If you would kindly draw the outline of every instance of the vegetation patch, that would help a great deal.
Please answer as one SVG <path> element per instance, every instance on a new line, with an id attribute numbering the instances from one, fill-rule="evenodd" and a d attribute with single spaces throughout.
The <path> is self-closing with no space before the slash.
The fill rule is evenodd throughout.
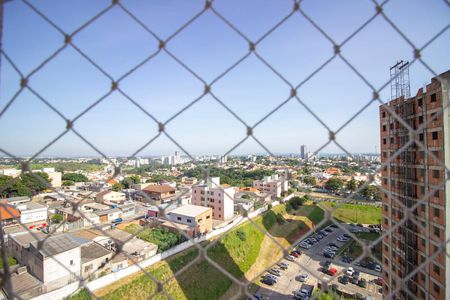
<path id="1" fill-rule="evenodd" d="M 183 235 L 179 233 L 175 233 L 170 231 L 165 228 L 160 227 L 154 228 L 149 228 L 143 229 L 143 227 L 139 225 L 135 224 L 131 224 L 124 228 L 129 233 L 135 235 L 139 238 L 145 241 L 158 245 L 158 252 L 162 252 L 174 246 L 186 241 L 186 239 Z"/>
<path id="2" fill-rule="evenodd" d="M 333 216 L 337 221 L 347 223 L 375 224 L 381 224 L 381 217 L 382 213 L 381 208 L 373 205 L 369 205 L 351 204 L 346 203 L 341 205 L 331 202 L 322 202 L 320 205 L 331 208 L 337 206 L 339 207 L 333 212 Z"/>

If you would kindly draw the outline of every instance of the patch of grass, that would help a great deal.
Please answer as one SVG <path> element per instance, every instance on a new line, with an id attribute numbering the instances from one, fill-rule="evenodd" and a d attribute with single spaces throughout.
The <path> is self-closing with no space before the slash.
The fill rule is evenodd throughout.
<path id="1" fill-rule="evenodd" d="M 77 293 L 73 295 L 68 299 L 73 300 L 90 300 L 94 298 L 90 295 L 90 294 L 86 289 L 82 289 Z"/>
<path id="2" fill-rule="evenodd" d="M 143 240 L 157 245 L 159 253 L 167 250 L 168 249 L 185 241 L 186 239 L 182 234 L 178 233 L 171 232 L 165 228 L 159 228 L 161 227 L 153 228 L 149 228 L 142 230 L 142 226 L 135 224 L 131 224 L 124 228 L 129 233 L 135 235 L 139 238 Z"/>
<path id="3" fill-rule="evenodd" d="M 333 217 L 340 222 L 349 223 L 374 224 L 380 224 L 382 212 L 380 207 L 370 205 L 350 204 L 346 203 L 339 206 L 333 213 Z M 331 208 L 336 206 L 338 204 L 331 202 L 323 202 L 319 205 L 323 205 Z"/>

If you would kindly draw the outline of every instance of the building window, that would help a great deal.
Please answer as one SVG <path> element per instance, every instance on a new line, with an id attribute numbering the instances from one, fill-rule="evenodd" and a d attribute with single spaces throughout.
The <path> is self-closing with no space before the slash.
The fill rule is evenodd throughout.
<path id="1" fill-rule="evenodd" d="M 434 291 L 438 294 L 440 294 L 440 290 L 439 286 L 435 283 L 433 283 L 433 287 Z"/>
<path id="2" fill-rule="evenodd" d="M 384 220 L 384 224 L 387 225 L 388 225 L 388 219 L 386 217 Z"/>
<path id="3" fill-rule="evenodd" d="M 439 198 L 440 194 L 438 189 L 437 191 L 434 192 L 434 196 L 435 198 Z"/>
<path id="4" fill-rule="evenodd" d="M 418 119 L 418 123 L 421 124 L 423 123 L 423 116 L 419 116 Z"/>
<path id="5" fill-rule="evenodd" d="M 423 104 L 423 101 L 421 97 L 419 100 L 418 98 L 418 105 L 420 108 Z"/>
<path id="6" fill-rule="evenodd" d="M 217 208 L 220 210 L 218 211 L 221 211 L 221 207 Z"/>
<path id="7" fill-rule="evenodd" d="M 382 129 L 384 133 L 386 130 L 386 125 L 384 125 L 381 127 L 384 129 Z"/>
<path id="8" fill-rule="evenodd" d="M 386 211 L 387 213 L 388 209 L 388 205 L 384 205 L 384 211 Z"/>
<path id="9" fill-rule="evenodd" d="M 177 220 L 180 221 L 181 221 L 181 217 L 177 217 Z"/>
<path id="10" fill-rule="evenodd" d="M 438 118 L 437 113 L 431 113 L 431 117 L 432 121 L 436 121 Z"/>
<path id="11" fill-rule="evenodd" d="M 439 209 L 435 207 L 433 210 L 434 214 L 435 217 L 439 217 L 440 215 L 440 210 Z"/>
<path id="12" fill-rule="evenodd" d="M 221 218 L 221 214 L 219 214 L 219 218 Z"/>
<path id="13" fill-rule="evenodd" d="M 387 158 L 387 152 L 385 150 L 383 153 L 383 157 L 386 158 Z"/>
<path id="14" fill-rule="evenodd" d="M 432 174 L 433 178 L 438 179 L 439 179 L 440 175 L 440 174 L 439 170 L 433 170 Z"/>
<path id="15" fill-rule="evenodd" d="M 206 215 L 206 219 L 210 219 L 210 218 L 209 214 L 207 217 Z"/>
<path id="16" fill-rule="evenodd" d="M 192 223 L 191 219 L 187 219 L 187 223 Z"/>
<path id="17" fill-rule="evenodd" d="M 423 281 L 427 280 L 425 278 L 425 274 L 421 272 L 420 274 L 421 276 L 421 280 Z"/>
<path id="18" fill-rule="evenodd" d="M 438 227 L 434 226 L 433 228 L 434 230 L 434 234 L 436 237 L 440 237 L 440 229 Z"/>
<path id="19" fill-rule="evenodd" d="M 436 100 L 436 94 L 431 94 L 430 98 L 430 102 L 433 102 L 431 103 L 436 102 L 437 98 Z"/>
<path id="20" fill-rule="evenodd" d="M 437 140 L 438 138 L 438 132 L 436 131 L 434 132 L 432 132 L 432 138 L 433 140 Z"/>
<path id="21" fill-rule="evenodd" d="M 422 246 L 425 246 L 426 244 L 426 240 L 425 239 L 421 239 Z"/>
<path id="22" fill-rule="evenodd" d="M 387 142 L 385 137 L 383 140 L 383 144 L 386 144 Z"/>
<path id="23" fill-rule="evenodd" d="M 421 204 L 421 209 L 424 213 L 425 212 L 426 206 L 425 204 Z"/>
<path id="24" fill-rule="evenodd" d="M 390 139 L 390 143 L 393 144 L 394 144 L 394 138 L 392 136 Z"/>
<path id="25" fill-rule="evenodd" d="M 420 134 L 419 135 L 419 141 L 423 141 L 424 139 L 424 134 L 422 133 Z"/>
<path id="26" fill-rule="evenodd" d="M 438 265 L 434 264 L 433 265 L 433 269 L 434 273 L 438 274 L 439 276 L 440 274 L 440 267 Z"/>
<path id="27" fill-rule="evenodd" d="M 71 266 L 74 265 L 74 261 L 72 260 L 70 260 L 70 264 Z"/>
<path id="28" fill-rule="evenodd" d="M 385 118 L 386 117 L 386 113 L 383 111 L 382 113 L 382 117 Z"/>

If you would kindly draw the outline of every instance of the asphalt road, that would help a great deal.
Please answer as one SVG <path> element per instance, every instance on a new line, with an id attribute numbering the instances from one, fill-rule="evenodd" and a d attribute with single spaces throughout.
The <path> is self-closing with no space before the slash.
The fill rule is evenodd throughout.
<path id="1" fill-rule="evenodd" d="M 346 243 L 336 242 L 336 238 L 344 232 L 336 227 L 334 231 L 313 246 L 307 250 L 302 248 L 303 254 L 296 261 L 298 264 L 284 260 L 289 266 L 287 270 L 282 271 L 282 275 L 278 278 L 278 282 L 272 286 L 264 285 L 257 293 L 261 295 L 266 299 L 292 299 L 295 291 L 299 290 L 304 283 L 316 286 L 318 282 L 338 285 L 338 289 L 347 293 L 352 294 L 359 293 L 364 296 L 370 296 L 374 299 L 382 300 L 382 296 L 378 291 L 380 287 L 371 282 L 373 280 L 378 277 L 376 272 L 363 268 L 351 265 L 353 268 L 360 271 L 360 278 L 365 278 L 369 284 L 365 289 L 351 283 L 344 285 L 338 282 L 338 276 L 342 275 L 348 265 L 341 262 L 336 258 L 336 264 L 333 260 L 332 267 L 337 269 L 338 273 L 334 276 L 330 276 L 321 272 L 322 264 L 325 260 L 322 254 L 328 243 L 332 242 L 338 245 L 342 245 Z M 306 282 L 300 282 L 298 279 L 300 274 L 306 274 L 310 276 Z"/>

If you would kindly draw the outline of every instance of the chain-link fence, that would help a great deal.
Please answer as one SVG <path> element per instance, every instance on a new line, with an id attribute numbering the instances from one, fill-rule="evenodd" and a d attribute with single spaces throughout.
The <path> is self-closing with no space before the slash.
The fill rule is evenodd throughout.
<path id="1" fill-rule="evenodd" d="M 311 17 L 302 7 L 306 1 L 291 1 L 288 13 L 256 39 L 250 38 L 239 27 L 217 8 L 216 1 L 208 1 L 183 24 L 170 34 L 163 36 L 158 35 L 129 8 L 126 1 L 114 0 L 71 32 L 66 31 L 30 1 L 23 0 L 24 7 L 40 18 L 60 34 L 61 43 L 49 56 L 28 72 L 21 70 L 4 47 L 0 48 L 3 68 L 6 64 L 12 67 L 20 79 L 19 87 L 10 99 L 3 99 L 0 119 L 5 116 L 22 93 L 29 92 L 64 121 L 65 126 L 58 135 L 28 159 L 25 160 L 0 147 L 0 152 L 21 164 L 21 173 L 27 173 L 69 202 L 71 211 L 91 220 L 81 208 L 90 195 L 69 198 L 29 169 L 32 162 L 69 132 L 73 133 L 115 168 L 111 179 L 121 175 L 121 165 L 113 162 L 103 151 L 76 129 L 77 122 L 98 105 L 105 102 L 111 95 L 119 94 L 132 106 L 144 113 L 157 129 L 157 134 L 128 156 L 132 159 L 160 138 L 165 137 L 190 158 L 192 162 L 202 168 L 205 181 L 209 176 L 209 168 L 196 160 L 194 155 L 165 128 L 194 105 L 201 105 L 206 97 L 212 98 L 243 126 L 242 132 L 235 132 L 236 136 L 244 137 L 221 156 L 226 157 L 248 140 L 253 140 L 271 156 L 275 155 L 255 134 L 254 130 L 276 112 L 289 103 L 297 103 L 325 128 L 328 134 L 326 143 L 316 149 L 315 154 L 331 144 L 335 145 L 350 157 L 353 155 L 338 142 L 337 135 L 370 106 L 375 104 L 382 105 L 386 103 L 380 98 L 381 91 L 387 88 L 395 77 L 376 87 L 346 57 L 344 47 L 375 20 L 383 19 L 411 47 L 412 59 L 410 65 L 421 64 L 443 85 L 442 104 L 435 112 L 437 116 L 444 117 L 448 112 L 448 79 L 442 78 L 427 64 L 423 52 L 449 29 L 449 23 L 421 45 L 414 44 L 411 38 L 402 32 L 383 9 L 389 1 L 367 1 L 373 9 L 371 16 L 339 42 L 322 28 L 321 21 Z M 448 189 L 449 168 L 442 155 L 438 157 L 428 147 L 420 135 L 433 120 L 427 120 L 419 126 L 413 126 L 395 106 L 385 106 L 384 111 L 407 132 L 408 139 L 387 157 L 366 183 L 333 207 L 325 209 L 325 218 L 316 224 L 315 229 L 332 224 L 355 240 L 362 249 L 361 255 L 351 262 L 342 263 L 346 267 L 356 265 L 368 257 L 385 268 L 383 276 L 398 284 L 384 291 L 386 299 L 408 297 L 415 299 L 420 296 L 410 288 L 408 281 L 436 261 L 438 255 L 448 256 L 446 235 L 434 253 L 430 254 L 413 269 L 403 273 L 395 272 L 372 253 L 372 248 L 382 241 L 392 237 L 392 233 L 406 226 L 414 225 L 429 233 L 427 218 L 425 223 L 418 220 L 415 211 L 423 204 L 427 204 L 436 191 Z M 374 181 L 375 174 L 381 174 L 386 167 L 390 170 L 393 163 L 413 145 L 421 149 L 427 157 L 433 158 L 442 169 L 441 180 L 411 205 L 403 203 L 389 185 L 383 185 L 384 201 L 395 202 L 402 215 L 389 226 L 385 226 L 380 237 L 368 244 L 364 242 L 344 224 L 337 221 L 333 216 L 333 212 Z M 163 53 L 191 75 L 193 81 L 197 81 L 204 86 L 204 91 L 180 110 L 164 121 L 142 106 L 120 83 Z M 69 118 L 40 93 L 33 83 L 33 77 L 44 70 L 50 63 L 69 49 L 74 51 L 110 82 L 110 88 L 101 92 L 101 96 L 73 118 Z M 148 42 L 156 45 L 144 59 L 118 76 L 111 73 L 77 45 L 76 39 L 78 35 L 113 11 L 119 11 L 148 35 Z M 296 82 L 289 80 L 260 53 L 259 46 L 266 38 L 274 34 L 291 18 L 302 18 L 314 27 L 328 42 L 333 54 L 306 77 Z M 228 30 L 248 45 L 247 51 L 212 80 L 207 80 L 198 72 L 170 49 L 169 45 L 182 36 L 183 32 L 208 13 L 225 25 Z M 321 72 L 327 72 L 323 69 L 334 60 L 341 60 L 372 92 L 365 105 L 337 129 L 331 128 L 298 93 L 300 88 Z M 251 57 L 254 58 L 284 83 L 288 96 L 258 121 L 253 124 L 248 123 L 213 90 L 216 84 L 229 76 L 233 76 L 232 71 Z M 252 289 L 266 271 L 259 271 L 250 278 L 237 277 L 231 268 L 210 257 L 216 246 L 227 235 L 227 231 L 222 232 L 209 241 L 191 237 L 178 224 L 168 220 L 197 250 L 197 255 L 167 278 L 159 279 L 139 263 L 135 265 L 157 285 L 155 291 L 149 298 L 164 296 L 173 300 L 172 292 L 166 288 L 167 284 L 193 269 L 203 261 L 232 281 L 233 288 L 229 298 L 238 299 L 244 296 L 252 297 Z M 95 298 L 87 283 L 66 261 L 59 261 L 57 248 L 69 243 L 69 250 L 71 241 L 53 240 L 57 235 L 50 233 L 43 238 L 23 224 L 20 225 L 34 236 L 29 252 L 37 251 L 41 258 L 53 256 L 60 269 L 64 269 L 69 282 L 76 282 Z M 111 238 L 115 246 L 110 262 L 120 255 L 132 262 L 143 260 L 140 253 L 127 251 L 127 244 L 141 232 L 125 238 L 114 236 L 104 227 L 92 222 L 91 226 L 103 235 Z M 269 238 L 274 247 L 279 247 L 286 257 L 302 239 L 316 232 L 312 227 L 288 247 L 282 244 L 260 223 L 249 217 L 248 211 L 243 211 L 236 222 L 247 221 Z M 10 298 L 21 298 L 10 285 L 13 271 L 8 264 L 6 236 L 4 232 L 4 224 L 0 222 L 3 268 L 1 285 Z M 329 290 L 333 277 L 317 277 L 315 270 L 294 261 L 300 267 L 317 279 L 321 287 L 314 298 Z M 2 18 L 8 13 L 8 6 L 17 1 L 1 1 L 0 7 Z M 1 184 L 0 191 L 4 191 L 15 184 L 17 178 Z M 2 213 L 12 213 L 12 207 L 2 203 Z M 269 268 L 282 261 L 281 257 L 270 264 Z M 425 299 L 438 299 L 430 292 Z M 151 200 L 147 194 L 138 192 L 141 197 Z M 449 9 L 449 3 L 444 1 L 444 9 Z M 160 208 L 160 215 L 165 216 L 165 210 Z M 63 220 L 58 226 L 63 227 L 67 221 Z M 443 215 L 448 217 L 443 204 Z M 105 266 L 101 264 L 99 271 Z"/>

